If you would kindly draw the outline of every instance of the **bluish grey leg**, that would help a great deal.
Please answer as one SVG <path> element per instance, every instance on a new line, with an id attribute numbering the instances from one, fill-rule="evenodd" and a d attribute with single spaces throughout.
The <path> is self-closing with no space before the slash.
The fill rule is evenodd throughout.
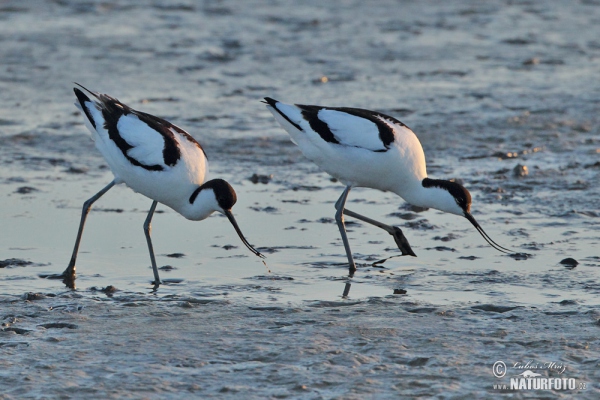
<path id="1" fill-rule="evenodd" d="M 67 268 L 62 275 L 66 278 L 74 279 L 75 271 L 77 266 L 75 266 L 81 239 L 86 219 L 94 202 L 97 200 L 109 190 L 117 183 L 114 179 L 111 183 L 110 183 L 96 194 L 86 201 L 84 203 L 78 232 L 74 248 L 70 262 Z"/>
<path id="2" fill-rule="evenodd" d="M 335 218 L 340 232 L 347 256 L 349 265 L 350 274 L 353 274 L 356 270 L 356 266 L 351 252 L 344 222 L 344 209 L 347 198 L 352 187 L 351 186 L 347 186 L 335 205 L 336 211 Z"/>
<path id="3" fill-rule="evenodd" d="M 157 266 L 156 262 L 152 243 L 150 233 L 151 235 L 151 221 L 156 208 L 158 203 L 157 201 L 153 201 L 153 202 L 146 219 L 143 226 L 145 234 L 150 255 L 151 262 L 155 279 L 154 284 L 157 286 L 161 284 L 160 280 Z"/>

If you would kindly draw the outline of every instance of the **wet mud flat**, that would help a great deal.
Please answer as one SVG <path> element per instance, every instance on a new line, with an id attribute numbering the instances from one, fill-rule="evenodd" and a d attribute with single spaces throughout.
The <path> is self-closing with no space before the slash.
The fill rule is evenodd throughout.
<path id="1" fill-rule="evenodd" d="M 0 381 L 3 399 L 38 397 L 75 398 L 103 396 L 111 398 L 182 398 L 192 395 L 208 398 L 390 398 L 395 397 L 486 398 L 509 394 L 517 398 L 540 398 L 539 392 L 494 389 L 493 384 L 509 384 L 510 378 L 524 372 L 512 365 L 531 361 L 549 365 L 535 370 L 544 377 L 576 379 L 576 391 L 550 391 L 541 398 L 597 398 L 598 329 L 600 314 L 596 308 L 569 304 L 552 307 L 469 305 L 454 307 L 417 304 L 402 296 L 345 301 L 311 301 L 294 304 L 254 304 L 179 296 L 156 298 L 135 294 L 88 298 L 73 293 L 51 296 L 30 293 L 19 299 L 2 297 L 0 348 L 4 358 Z M 510 367 L 505 377 L 497 378 L 490 372 L 497 361 L 503 361 Z"/>
<path id="2" fill-rule="evenodd" d="M 454 2 L 303 2 L 292 7 L 286 2 L 78 2 L 3 2 L 0 6 L 0 308 L 0 351 L 4 364 L 0 371 L 0 398 L 168 397 L 259 398 L 488 398 L 498 394 L 521 398 L 598 398 L 600 271 L 598 228 L 600 224 L 600 99 L 598 26 L 600 6 L 597 2 L 458 1 Z M 515 258 L 493 252 L 464 220 L 431 210 L 415 210 L 390 193 L 354 189 L 347 205 L 354 211 L 401 227 L 419 258 L 401 257 L 390 235 L 349 219 L 349 238 L 360 270 L 349 280 L 343 247 L 333 219 L 333 204 L 344 188 L 304 159 L 259 100 L 266 95 L 289 102 L 370 108 L 395 116 L 416 131 L 425 149 L 431 178 L 460 178 L 473 195 L 473 214 L 494 240 L 529 256 Z M 159 206 L 153 224 L 153 239 L 162 277 L 170 282 L 154 292 L 142 224 L 151 202 L 125 188 L 114 188 L 91 212 L 83 239 L 75 291 L 38 275 L 63 271 L 69 259 L 83 202 L 113 178 L 85 132 L 81 117 L 73 106 L 72 81 L 112 95 L 137 109 L 164 117 L 188 130 L 206 148 L 213 178 L 222 177 L 233 184 L 240 198 L 233 211 L 249 240 L 268 256 L 266 266 L 247 253 L 218 215 L 194 224 Z M 577 391 L 505 391 L 492 387 L 524 372 L 512 367 L 503 378 L 494 377 L 493 363 L 524 364 L 530 361 L 563 365 L 566 370 L 534 369 L 543 376 L 577 379 Z"/>

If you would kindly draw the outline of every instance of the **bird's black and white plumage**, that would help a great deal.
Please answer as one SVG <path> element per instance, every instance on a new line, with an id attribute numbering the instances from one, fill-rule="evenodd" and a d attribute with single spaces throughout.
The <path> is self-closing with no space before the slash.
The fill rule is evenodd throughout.
<path id="1" fill-rule="evenodd" d="M 345 209 L 345 201 L 352 187 L 366 187 L 394 192 L 411 204 L 423 207 L 436 209 L 465 217 L 471 222 L 491 246 L 501 251 L 509 251 L 491 240 L 470 214 L 471 196 L 467 189 L 457 183 L 445 180 L 430 179 L 427 175 L 425 157 L 421 144 L 414 132 L 399 120 L 379 112 L 356 108 L 332 107 L 283 103 L 268 97 L 264 99 L 267 107 L 307 158 L 346 185 L 346 189 L 336 204 L 336 219 L 340 228 L 351 270 L 355 268 L 344 228 L 343 215 L 350 215 L 388 230 L 396 239 L 403 254 L 414 255 L 400 230 L 375 221 Z"/>
<path id="2" fill-rule="evenodd" d="M 83 113 L 85 123 L 90 132 L 96 147 L 104 157 L 114 175 L 114 181 L 85 203 L 78 236 L 71 261 L 63 276 L 74 276 L 76 258 L 86 216 L 92 204 L 115 184 L 124 183 L 132 189 L 154 201 L 145 224 L 145 229 L 156 283 L 160 283 L 150 238 L 150 221 L 158 202 L 171 208 L 186 218 L 192 220 L 203 220 L 216 211 L 226 215 L 245 245 L 255 254 L 261 256 L 245 239 L 234 218 L 231 209 L 237 200 L 235 192 L 229 183 L 221 179 L 207 180 L 208 170 L 208 161 L 202 146 L 184 130 L 161 118 L 135 110 L 110 96 L 90 91 L 79 84 L 74 90 L 77 100 L 75 104 Z"/>

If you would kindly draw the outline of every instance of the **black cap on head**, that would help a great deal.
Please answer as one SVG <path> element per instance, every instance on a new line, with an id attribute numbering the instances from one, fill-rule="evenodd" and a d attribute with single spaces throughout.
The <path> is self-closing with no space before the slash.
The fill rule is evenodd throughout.
<path id="1" fill-rule="evenodd" d="M 201 191 L 205 189 L 212 189 L 215 195 L 218 205 L 224 210 L 230 210 L 234 206 L 237 201 L 237 196 L 235 191 L 229 183 L 222 179 L 214 179 L 204 183 L 194 191 L 190 197 L 189 201 L 192 205 L 196 198 Z"/>
<path id="2" fill-rule="evenodd" d="M 455 182 L 444 180 L 425 178 L 422 182 L 422 186 L 426 188 L 437 187 L 445 190 L 449 192 L 454 198 L 459 207 L 465 212 L 468 213 L 470 212 L 471 200 L 471 196 L 469 191 L 463 186 Z"/>

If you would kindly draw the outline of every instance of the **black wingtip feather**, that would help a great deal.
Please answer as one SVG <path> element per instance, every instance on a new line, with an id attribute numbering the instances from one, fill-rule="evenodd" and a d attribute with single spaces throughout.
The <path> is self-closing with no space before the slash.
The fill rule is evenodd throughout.
<path id="1" fill-rule="evenodd" d="M 264 99 L 265 101 L 263 102 L 273 107 L 275 107 L 275 106 L 278 101 L 274 99 L 269 97 L 265 97 Z"/>
<path id="2" fill-rule="evenodd" d="M 87 95 L 77 88 L 73 88 L 74 92 L 81 107 L 86 117 L 90 122 L 93 127 L 96 128 L 96 124 L 88 108 L 85 103 L 87 102 L 91 102 L 91 100 Z M 80 86 L 84 89 L 87 90 L 82 86 L 78 84 Z"/>
<path id="3" fill-rule="evenodd" d="M 82 85 L 76 82 L 72 82 L 93 96 L 97 98 L 98 98 L 98 93 L 95 92 L 88 89 Z M 75 91 L 78 88 L 74 88 Z"/>

